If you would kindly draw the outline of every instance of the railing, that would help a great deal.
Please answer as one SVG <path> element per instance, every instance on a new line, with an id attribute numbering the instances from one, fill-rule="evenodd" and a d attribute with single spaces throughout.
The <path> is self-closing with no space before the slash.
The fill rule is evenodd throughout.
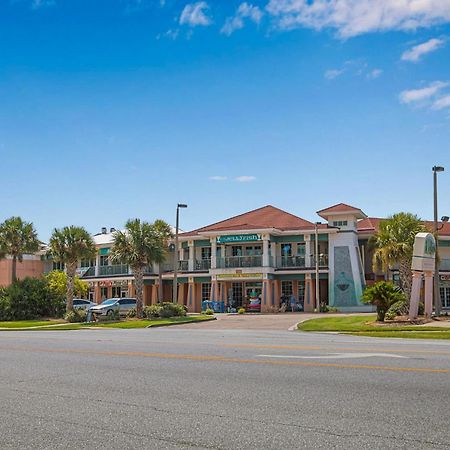
<path id="1" fill-rule="evenodd" d="M 328 255 L 326 254 L 319 256 L 319 267 L 328 267 Z M 311 259 L 311 265 L 314 267 L 316 263 L 316 259 L 315 256 L 312 256 Z"/>
<path id="2" fill-rule="evenodd" d="M 304 256 L 281 256 L 276 258 L 276 267 L 279 268 L 302 268 L 306 267 L 306 261 Z"/>
<path id="3" fill-rule="evenodd" d="M 440 270 L 446 271 L 450 271 L 450 259 L 441 259 L 440 262 Z"/>
<path id="4" fill-rule="evenodd" d="M 124 275 L 129 273 L 129 270 L 128 265 L 121 264 L 117 265 L 99 266 L 99 276 L 114 275 Z"/>
<path id="5" fill-rule="evenodd" d="M 220 258 L 217 259 L 217 268 L 233 268 L 256 267 L 262 267 L 262 254 L 257 256 L 236 256 Z"/>
<path id="6" fill-rule="evenodd" d="M 83 277 L 91 277 L 95 276 L 95 271 L 96 267 L 94 266 L 90 266 L 87 271 L 84 272 Z"/>
<path id="7" fill-rule="evenodd" d="M 211 265 L 211 260 L 209 259 L 198 259 L 200 260 L 195 260 L 194 265 L 194 270 L 197 271 L 206 271 L 210 269 Z"/>
<path id="8" fill-rule="evenodd" d="M 182 260 L 178 261 L 178 270 L 183 271 L 188 271 L 189 269 L 189 261 L 187 260 Z"/>

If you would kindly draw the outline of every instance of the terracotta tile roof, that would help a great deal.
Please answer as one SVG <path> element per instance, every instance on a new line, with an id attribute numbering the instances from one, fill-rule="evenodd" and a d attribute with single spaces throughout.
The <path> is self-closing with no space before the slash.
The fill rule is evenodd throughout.
<path id="1" fill-rule="evenodd" d="M 180 236 L 193 236 L 208 232 L 234 230 L 246 230 L 272 228 L 283 230 L 295 230 L 314 229 L 313 223 L 270 205 L 268 205 L 240 215 L 185 233 Z"/>
<path id="2" fill-rule="evenodd" d="M 352 212 L 357 213 L 361 216 L 365 216 L 361 209 L 352 206 L 344 203 L 340 203 L 330 207 L 317 211 L 317 214 L 322 217 L 326 217 L 334 213 L 339 213 Z"/>
<path id="3" fill-rule="evenodd" d="M 357 231 L 360 233 L 374 233 L 378 231 L 380 223 L 384 220 L 387 220 L 384 218 L 380 218 L 368 217 L 358 222 L 357 227 Z M 440 236 L 450 236 L 450 222 L 439 222 L 439 227 L 443 227 L 439 231 Z M 433 221 L 424 221 L 424 224 L 428 231 L 433 232 L 434 228 L 434 224 Z"/>

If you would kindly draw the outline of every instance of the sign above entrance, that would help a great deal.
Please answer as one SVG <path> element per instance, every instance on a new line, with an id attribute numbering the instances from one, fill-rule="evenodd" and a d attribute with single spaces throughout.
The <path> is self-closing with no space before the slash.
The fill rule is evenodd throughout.
<path id="1" fill-rule="evenodd" d="M 226 235 L 218 236 L 217 239 L 217 244 L 235 243 L 262 241 L 262 237 L 261 234 L 243 234 L 239 235 Z"/>
<path id="2" fill-rule="evenodd" d="M 216 275 L 216 278 L 219 279 L 241 278 L 255 278 L 259 279 L 263 277 L 263 273 L 232 273 L 228 274 L 220 274 Z"/>

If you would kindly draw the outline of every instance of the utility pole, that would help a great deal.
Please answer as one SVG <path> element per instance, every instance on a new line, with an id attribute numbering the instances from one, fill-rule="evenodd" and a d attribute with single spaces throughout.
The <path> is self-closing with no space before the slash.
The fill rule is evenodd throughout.
<path id="1" fill-rule="evenodd" d="M 173 296 L 172 300 L 174 304 L 178 302 L 178 276 L 179 254 L 178 244 L 179 240 L 179 208 L 187 208 L 187 204 L 182 204 L 178 203 L 176 211 L 176 222 L 175 239 L 174 262 L 174 272 L 173 270 L 174 275 L 173 282 Z"/>

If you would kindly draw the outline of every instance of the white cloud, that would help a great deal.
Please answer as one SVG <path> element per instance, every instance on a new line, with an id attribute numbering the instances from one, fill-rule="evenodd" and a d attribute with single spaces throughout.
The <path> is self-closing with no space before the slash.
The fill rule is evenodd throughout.
<path id="1" fill-rule="evenodd" d="M 401 57 L 401 60 L 405 61 L 414 62 L 418 62 L 421 58 L 423 56 L 427 54 L 435 51 L 444 46 L 445 43 L 443 39 L 438 39 L 434 38 L 429 40 L 428 41 L 413 47 L 409 50 L 404 52 Z"/>
<path id="2" fill-rule="evenodd" d="M 378 78 L 382 75 L 383 71 L 384 70 L 378 69 L 373 69 L 366 75 L 367 79 L 372 80 Z"/>
<path id="3" fill-rule="evenodd" d="M 199 2 L 188 4 L 185 6 L 180 16 L 179 23 L 181 25 L 188 25 L 192 27 L 199 26 L 208 26 L 212 24 L 212 19 L 208 15 L 209 5 L 204 1 L 199 1 Z"/>
<path id="4" fill-rule="evenodd" d="M 241 182 L 251 182 L 256 180 L 256 176 L 244 175 L 243 176 L 239 176 L 235 178 L 236 181 Z"/>
<path id="5" fill-rule="evenodd" d="M 270 0 L 266 7 L 267 11 L 275 18 L 277 26 L 281 29 L 292 29 L 300 27 L 306 27 L 319 30 L 325 28 L 336 29 L 339 37 L 347 38 L 370 32 L 397 30 L 414 30 L 450 21 L 450 0 Z"/>
<path id="6" fill-rule="evenodd" d="M 216 175 L 218 176 L 211 176 L 210 175 L 209 180 L 214 181 L 223 181 L 227 180 L 227 177 L 225 176 L 220 176 Z"/>
<path id="7" fill-rule="evenodd" d="M 248 19 L 257 24 L 259 24 L 263 15 L 263 14 L 259 7 L 253 5 L 246 2 L 242 2 L 238 7 L 236 13 L 233 17 L 228 17 L 225 22 L 220 32 L 228 36 L 229 36 L 235 31 L 244 27 L 244 20 L 248 18 Z"/>
<path id="8" fill-rule="evenodd" d="M 401 92 L 399 96 L 400 102 L 406 104 L 414 103 L 424 101 L 429 99 L 439 93 L 440 90 L 448 86 L 450 83 L 440 81 L 436 81 L 425 87 L 420 89 L 406 90 Z"/>
<path id="9" fill-rule="evenodd" d="M 344 73 L 345 71 L 345 69 L 330 69 L 325 72 L 324 77 L 329 80 L 332 80 L 338 77 Z"/>
<path id="10" fill-rule="evenodd" d="M 432 108 L 436 110 L 441 110 L 450 107 L 450 95 L 446 95 L 436 100 L 433 104 Z"/>

